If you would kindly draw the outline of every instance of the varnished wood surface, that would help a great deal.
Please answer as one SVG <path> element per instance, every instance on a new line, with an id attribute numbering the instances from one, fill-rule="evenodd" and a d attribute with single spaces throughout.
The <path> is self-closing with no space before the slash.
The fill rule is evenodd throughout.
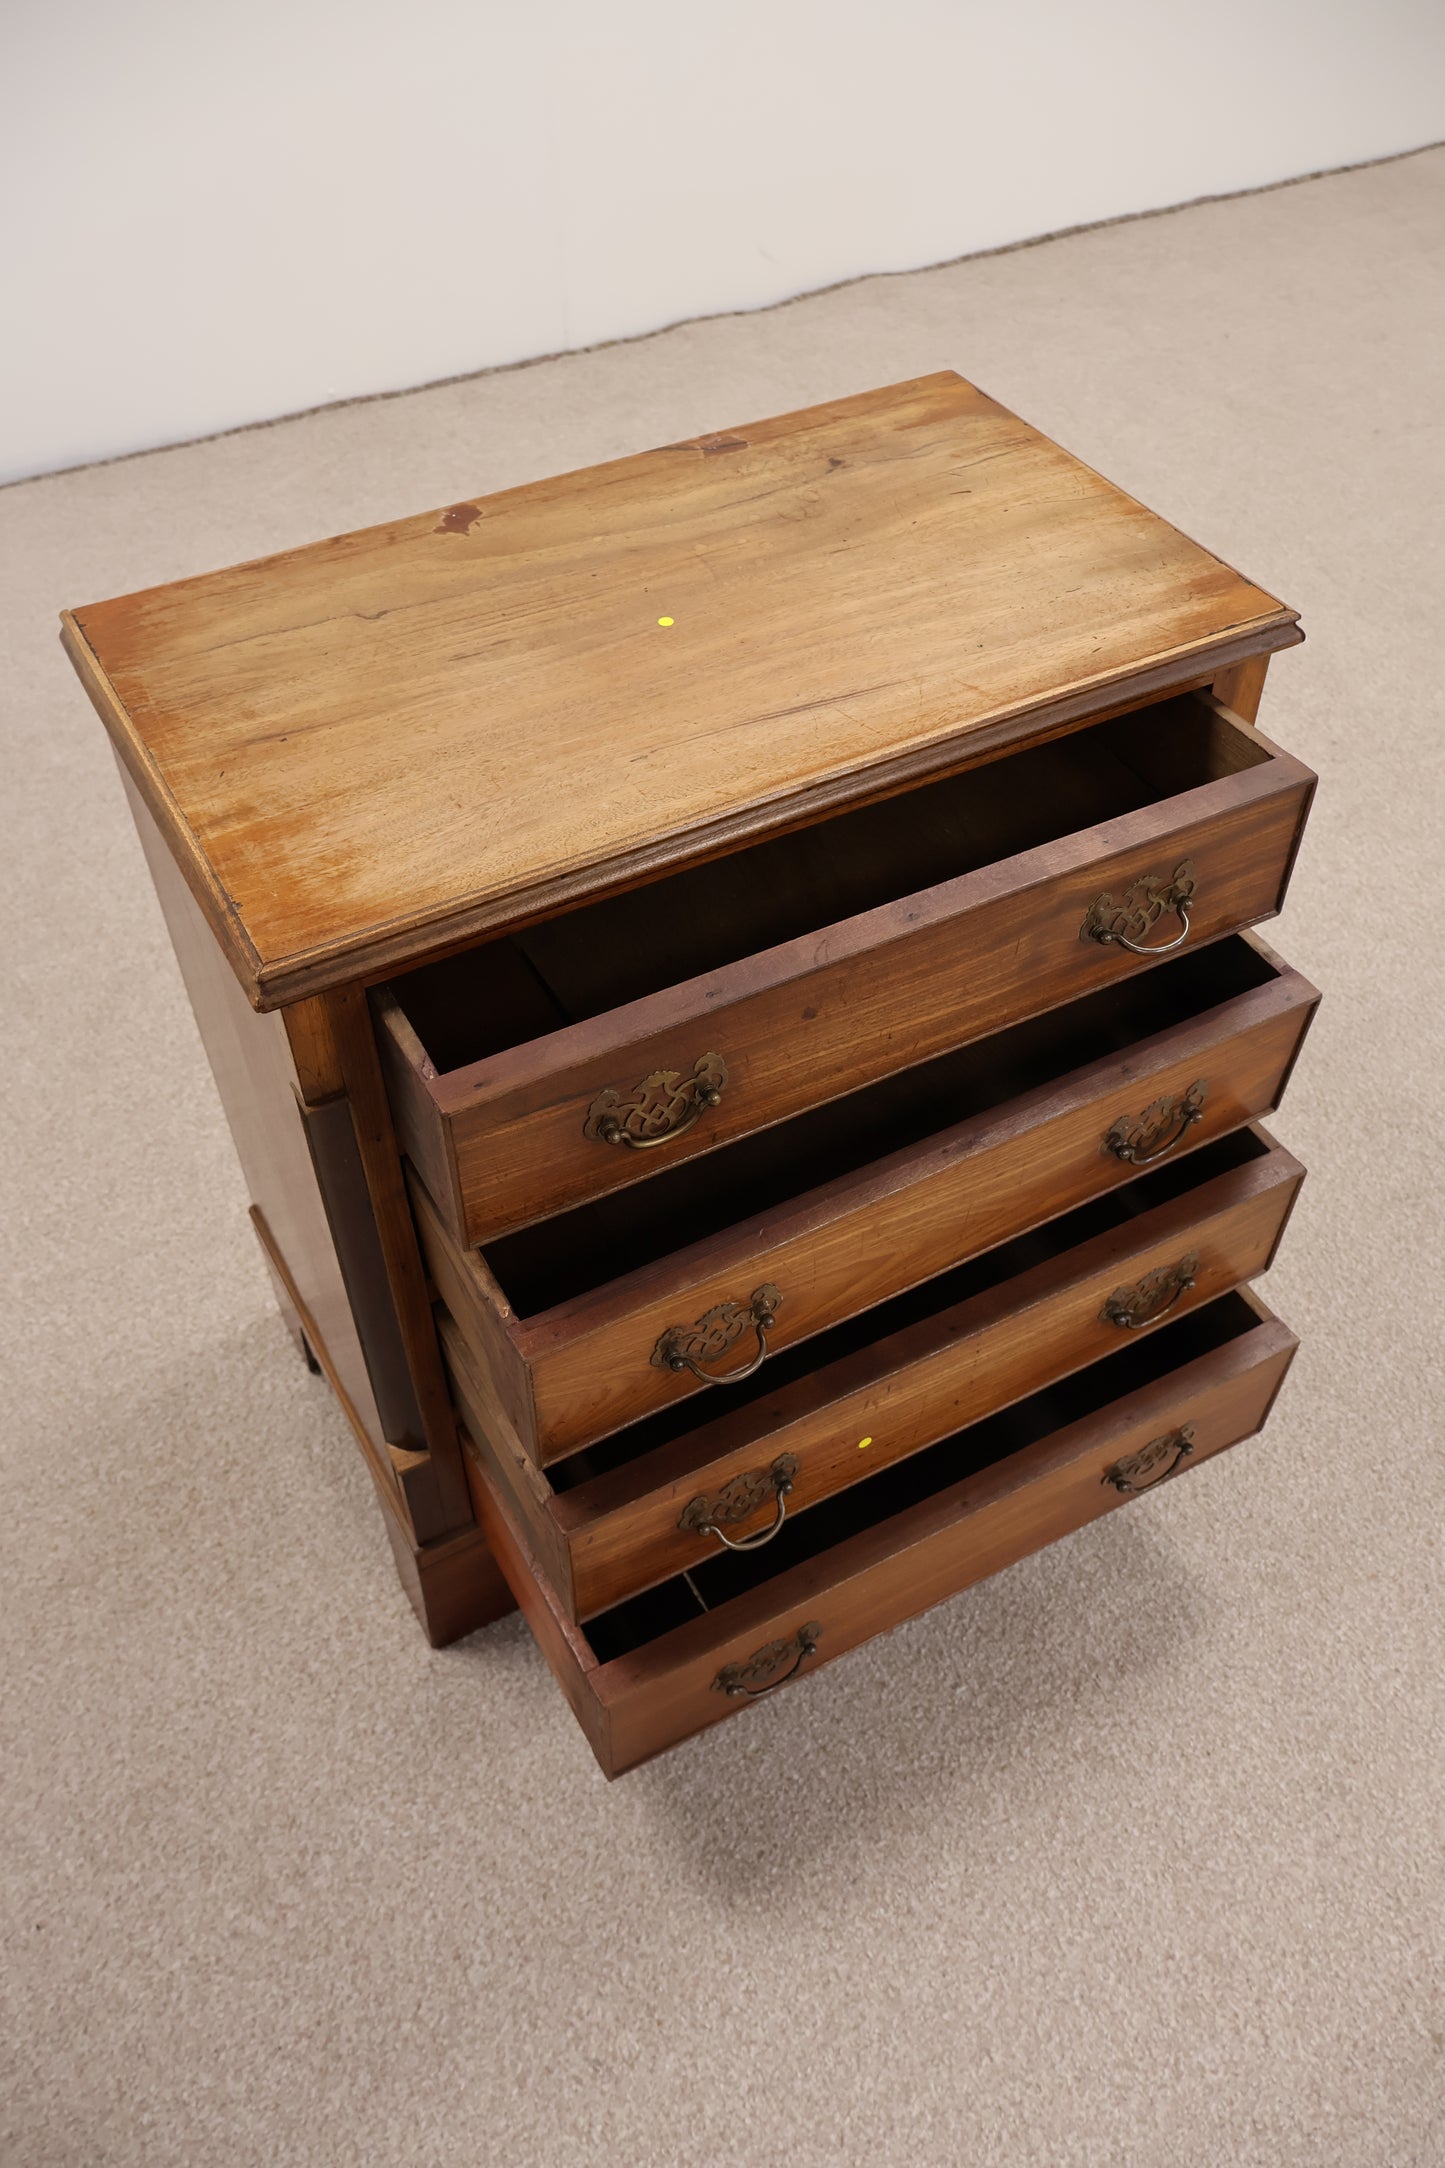
<path id="1" fill-rule="evenodd" d="M 1251 657 L 1218 674 L 1213 681 L 1212 690 L 1218 700 L 1248 723 L 1253 723 L 1257 715 L 1264 688 L 1270 656 L 1267 652 Z"/>
<path id="2" fill-rule="evenodd" d="M 557 1681 L 605 1773 L 616 1774 L 611 1755 L 608 1716 L 595 1691 L 593 1682 L 598 1668 L 581 1630 L 568 1620 L 557 1605 L 512 1514 L 503 1507 L 496 1486 L 486 1480 L 475 1454 L 468 1451 L 465 1456 L 478 1526 Z"/>
<path id="3" fill-rule="evenodd" d="M 321 1329 L 258 1207 L 252 1206 L 252 1222 L 274 1278 L 351 1425 L 376 1490 L 385 1528 L 403 1589 L 432 1645 L 441 1648 L 516 1608 L 510 1588 L 476 1525 L 456 1536 L 418 1543 L 406 1495 L 406 1454 L 394 1451 L 385 1459 L 347 1391 Z"/>
<path id="4" fill-rule="evenodd" d="M 251 1203 L 264 1215 L 271 1250 L 278 1254 L 305 1310 L 328 1349 L 340 1399 L 381 1467 L 387 1465 L 385 1433 L 347 1291 L 298 1100 L 296 1069 L 280 1017 L 258 1018 L 245 1002 L 144 803 L 122 768 L 122 780 L 196 1022 L 230 1128 Z M 136 993 L 137 1014 L 143 1011 L 143 994 Z"/>
<path id="5" fill-rule="evenodd" d="M 492 1623 L 517 1608 L 510 1588 L 479 1527 L 474 1525 L 429 1545 L 417 1547 L 392 1511 L 383 1510 L 383 1518 L 402 1587 L 432 1648 L 443 1648 Z"/>
<path id="6" fill-rule="evenodd" d="M 1296 639 L 1293 613 L 956 376 L 947 372 L 75 611 L 63 626 L 70 655 L 250 997 L 265 1007 L 340 985 L 759 833 L 945 766 L 966 747 L 1055 728 L 1172 685 L 1208 678 Z"/>
<path id="7" fill-rule="evenodd" d="M 557 1501 L 546 1472 L 523 1450 L 497 1401 L 487 1369 L 445 1309 L 439 1309 L 438 1326 L 453 1393 L 462 1420 L 464 1450 L 479 1464 L 527 1535 L 540 1567 L 568 1618 L 578 1618 L 572 1553 L 556 1514 Z M 645 1574 L 639 1572 L 634 1587 L 647 1586 Z M 468 1472 L 475 1493 L 477 1476 L 474 1468 Z"/>
<path id="8" fill-rule="evenodd" d="M 1193 1448 L 1185 1473 L 1261 1428 L 1293 1356 L 1296 1337 L 1255 1298 L 1246 1297 L 1257 1319 L 1254 1329 L 1142 1388 L 815 1556 L 625 1655 L 600 1664 L 583 1629 L 566 1620 L 507 1506 L 479 1470 L 475 1476 L 478 1516 L 515 1595 L 606 1774 L 613 1776 L 749 1705 L 716 1689 L 718 1671 L 810 1623 L 819 1628 L 816 1652 L 801 1665 L 801 1678 L 874 1636 L 1125 1503 L 1138 1505 L 1103 1479 L 1106 1468 L 1184 1422 L 1193 1427 Z"/>
<path id="9" fill-rule="evenodd" d="M 515 1392 L 510 1413 L 522 1445 L 544 1465 L 658 1408 L 710 1388 L 650 1363 L 660 1334 L 773 1281 L 785 1298 L 768 1344 L 787 1347 L 1132 1177 L 1133 1169 L 1100 1147 L 1111 1122 L 1206 1080 L 1208 1094 L 1202 1117 L 1183 1140 L 1187 1149 L 1268 1113 L 1275 1105 L 1319 995 L 1253 937 L 1239 937 L 1268 960 L 1277 975 L 1200 1015 L 941 1131 L 764 1212 L 534 1315 L 518 1317 L 474 1254 L 457 1247 L 419 1183 L 413 1190 L 423 1248 L 444 1302 L 485 1363 L 499 1338 L 514 1350 L 528 1389 Z"/>
<path id="10" fill-rule="evenodd" d="M 419 1407 L 412 1384 L 405 1345 L 348 1100 L 343 1096 L 300 1108 L 354 1324 L 360 1339 L 384 1437 L 393 1448 L 393 1461 L 407 1469 L 403 1486 L 419 1538 L 425 1540 L 441 1531 L 435 1498 L 428 1493 L 428 1477 L 399 1456 L 416 1454 L 424 1436 Z"/>
<path id="11" fill-rule="evenodd" d="M 352 1398 L 346 1379 L 338 1368 L 328 1340 L 277 1241 L 261 1208 L 253 1204 L 250 1211 L 252 1225 L 277 1287 L 304 1338 L 316 1365 L 333 1391 L 351 1427 L 376 1487 L 390 1499 L 399 1519 L 404 1510 L 397 1467 L 380 1438 Z"/>
<path id="12" fill-rule="evenodd" d="M 304 1105 L 319 1105 L 342 1095 L 344 1088 L 339 1054 L 336 1047 L 327 1004 L 320 996 L 294 1003 L 281 1012 L 297 1075 L 297 1090 Z"/>
<path id="13" fill-rule="evenodd" d="M 400 1136 L 454 1235 L 473 1244 L 628 1184 L 1146 966 L 1149 959 L 1078 937 L 1089 903 L 1104 891 L 1118 896 L 1151 872 L 1165 880 L 1186 857 L 1198 870 L 1189 941 L 1195 946 L 1276 913 L 1314 786 L 1312 773 L 1232 716 L 1212 715 L 1195 772 L 1213 777 L 1182 791 L 1156 738 L 1181 737 L 1200 701 L 1146 710 L 1119 744 L 1131 750 L 1155 801 L 1093 826 L 1077 774 L 1063 777 L 1077 831 L 566 1027 L 440 1075 L 404 1011 L 405 983 L 377 1003 L 378 1034 Z M 626 1091 L 656 1069 L 687 1073 L 705 1052 L 719 1052 L 729 1069 L 723 1102 L 675 1140 L 640 1154 L 585 1134 L 588 1108 L 607 1084 Z M 617 937 L 580 914 L 560 927 L 574 943 L 615 951 Z M 887 847 L 903 865 L 917 849 L 902 798 Z M 1167 916 L 1152 939 L 1172 942 L 1180 927 Z M 992 772 L 995 791 L 1008 789 L 1006 759 Z M 672 909 L 665 884 L 653 892 L 660 910 Z M 773 851 L 802 850 L 805 838 L 788 838 Z M 810 860 L 808 886 L 822 885 Z"/>
<path id="14" fill-rule="evenodd" d="M 1304 1174 L 1299 1162 L 1263 1132 L 1256 1133 L 1268 1150 L 1060 1254 L 712 1420 L 577 1486 L 556 1493 L 504 1425 L 464 1336 L 446 1319 L 442 1340 L 468 1436 L 521 1521 L 566 1613 L 582 1620 L 717 1553 L 717 1540 L 679 1527 L 681 1511 L 698 1494 L 715 1497 L 724 1485 L 786 1453 L 798 1462 L 787 1504 L 788 1517 L 1125 1344 L 1101 1309 L 1111 1293 L 1193 1255 L 1193 1284 L 1168 1310 L 1171 1320 L 1267 1270 Z M 728 1527 L 735 1540 L 754 1537 L 774 1519 L 771 1495 L 747 1520 Z"/>
<path id="15" fill-rule="evenodd" d="M 375 1042 L 369 1008 L 362 990 L 353 986 L 327 997 L 329 1036 L 344 1084 L 410 1383 L 422 1434 L 405 1442 L 426 1457 L 410 1470 L 413 1524 L 425 1495 L 425 1534 L 449 1534 L 472 1524 L 472 1513 L 456 1424 L 450 1404 Z"/>

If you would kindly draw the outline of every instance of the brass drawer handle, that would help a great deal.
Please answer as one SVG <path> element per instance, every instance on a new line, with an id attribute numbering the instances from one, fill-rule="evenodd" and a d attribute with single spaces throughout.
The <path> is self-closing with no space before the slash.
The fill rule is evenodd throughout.
<path id="1" fill-rule="evenodd" d="M 1100 1320 L 1124 1329 L 1138 1330 L 1161 1321 L 1195 1285 L 1200 1261 L 1198 1253 L 1188 1253 L 1174 1265 L 1156 1268 L 1142 1276 L 1135 1285 L 1118 1288 L 1106 1300 L 1099 1314 Z"/>
<path id="2" fill-rule="evenodd" d="M 1135 1167 L 1147 1167 L 1162 1158 L 1182 1140 L 1192 1125 L 1201 1119 L 1208 1092 L 1207 1081 L 1198 1078 L 1179 1097 L 1160 1097 L 1135 1118 L 1121 1116 L 1112 1124 L 1103 1141 L 1103 1150 Z"/>
<path id="3" fill-rule="evenodd" d="M 727 1065 L 719 1053 L 709 1052 L 700 1056 L 687 1076 L 672 1070 L 655 1070 L 626 1093 L 608 1086 L 592 1101 L 584 1125 L 584 1136 L 607 1144 L 637 1150 L 655 1149 L 672 1141 L 692 1127 L 706 1111 L 719 1105 L 728 1081 Z"/>
<path id="4" fill-rule="evenodd" d="M 787 1499 L 792 1490 L 799 1463 L 791 1453 L 778 1456 L 769 1469 L 743 1472 L 724 1485 L 713 1501 L 700 1494 L 687 1504 L 677 1524 L 680 1530 L 699 1535 L 713 1535 L 728 1549 L 739 1551 L 757 1550 L 773 1540 L 785 1523 Z M 771 1493 L 776 1497 L 775 1517 L 767 1528 L 741 1540 L 728 1537 L 724 1524 L 732 1525 L 750 1516 Z"/>
<path id="5" fill-rule="evenodd" d="M 651 1356 L 652 1366 L 676 1372 L 688 1371 L 705 1383 L 733 1384 L 755 1374 L 767 1354 L 766 1337 L 784 1297 L 774 1283 L 765 1283 L 754 1290 L 746 1306 L 731 1300 L 707 1310 L 691 1327 L 671 1326 L 659 1337 Z M 717 1360 L 737 1342 L 751 1321 L 757 1335 L 757 1353 L 743 1368 L 718 1376 L 701 1367 L 704 1362 Z"/>
<path id="6" fill-rule="evenodd" d="M 1126 1495 L 1136 1495 L 1167 1480 L 1193 1450 L 1194 1425 L 1187 1423 L 1151 1442 L 1134 1454 L 1125 1457 L 1105 1471 L 1101 1480 Z"/>
<path id="7" fill-rule="evenodd" d="M 1196 891 L 1196 868 L 1191 858 L 1180 862 L 1170 877 L 1152 874 L 1141 877 L 1116 900 L 1111 891 L 1100 894 L 1089 907 L 1080 931 L 1080 938 L 1119 946 L 1136 955 L 1163 955 L 1183 946 L 1190 933 L 1190 906 Z M 1149 945 L 1145 939 L 1162 917 L 1172 914 L 1179 919 L 1181 930 L 1174 940 Z"/>
<path id="8" fill-rule="evenodd" d="M 814 1620 L 799 1628 L 793 1636 L 765 1644 L 745 1660 L 724 1665 L 713 1680 L 713 1688 L 735 1698 L 746 1695 L 755 1698 L 779 1686 L 795 1675 L 806 1658 L 815 1652 L 822 1630 L 821 1625 Z"/>

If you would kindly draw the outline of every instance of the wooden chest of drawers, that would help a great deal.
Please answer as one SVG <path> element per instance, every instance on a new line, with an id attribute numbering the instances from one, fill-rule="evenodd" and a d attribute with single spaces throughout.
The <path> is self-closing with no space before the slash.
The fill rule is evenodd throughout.
<path id="1" fill-rule="evenodd" d="M 404 1584 L 438 1644 L 520 1605 L 605 1770 L 612 1775 L 1257 1431 L 1288 1368 L 1295 1341 L 1244 1284 L 1270 1264 L 1303 1171 L 1259 1123 L 1278 1105 L 1318 996 L 1250 930 L 1279 910 L 1309 805 L 1313 776 L 1253 727 L 1269 655 L 1301 638 L 1293 614 L 949 372 L 67 614 L 65 644 L 110 733 L 254 1199 L 252 1214 L 288 1323 L 339 1394 L 371 1470 Z"/>

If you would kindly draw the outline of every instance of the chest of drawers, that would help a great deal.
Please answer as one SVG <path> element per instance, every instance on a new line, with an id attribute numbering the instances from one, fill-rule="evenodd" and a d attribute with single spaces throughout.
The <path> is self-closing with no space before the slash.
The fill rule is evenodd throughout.
<path id="1" fill-rule="evenodd" d="M 370 1469 L 404 1585 L 437 1644 L 520 1606 L 606 1772 L 614 1774 L 1257 1431 L 1288 1368 L 1295 1341 L 1245 1284 L 1269 1265 L 1303 1174 L 1268 1131 L 1318 996 L 1252 929 L 1280 908 L 1314 778 L 1254 727 L 1269 656 L 1302 637 L 1290 611 L 949 372 L 66 614 L 65 644 L 109 732 L 246 1175 L 283 1316 L 339 1396 Z"/>

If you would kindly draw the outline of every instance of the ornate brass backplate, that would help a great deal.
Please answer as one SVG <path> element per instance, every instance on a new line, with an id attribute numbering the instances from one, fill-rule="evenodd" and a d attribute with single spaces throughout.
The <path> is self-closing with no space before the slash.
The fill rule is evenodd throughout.
<path id="1" fill-rule="evenodd" d="M 1158 1267 L 1145 1274 L 1133 1285 L 1116 1288 L 1105 1301 L 1099 1314 L 1100 1320 L 1125 1329 L 1138 1329 L 1162 1319 L 1195 1284 L 1200 1262 L 1198 1253 L 1190 1252 L 1172 1265 Z"/>
<path id="2" fill-rule="evenodd" d="M 1150 873 L 1139 878 L 1117 898 L 1110 892 L 1101 893 L 1091 904 L 1080 929 L 1080 939 L 1111 943 L 1139 949 L 1164 915 L 1184 915 L 1197 890 L 1196 868 L 1193 859 L 1184 859 L 1169 876 Z"/>
<path id="3" fill-rule="evenodd" d="M 1208 1093 L 1207 1081 L 1196 1078 L 1181 1095 L 1160 1097 L 1136 1117 L 1118 1117 L 1105 1135 L 1101 1149 L 1134 1166 L 1144 1166 L 1164 1156 L 1202 1116 Z"/>
<path id="4" fill-rule="evenodd" d="M 1105 1471 L 1101 1480 L 1125 1494 L 1136 1494 L 1167 1479 L 1193 1450 L 1194 1426 L 1188 1423 L 1153 1440 L 1134 1454 L 1126 1456 Z"/>
<path id="5" fill-rule="evenodd" d="M 790 1637 L 769 1642 L 755 1651 L 745 1660 L 724 1665 L 713 1680 L 713 1688 L 731 1697 L 760 1694 L 782 1683 L 797 1671 L 806 1657 L 815 1652 L 822 1630 L 818 1622 L 811 1620 Z"/>
<path id="6" fill-rule="evenodd" d="M 584 1136 L 604 1143 L 639 1150 L 654 1149 L 673 1140 L 695 1124 L 705 1110 L 718 1106 L 728 1081 L 727 1064 L 717 1052 L 700 1055 L 689 1074 L 673 1070 L 655 1070 L 626 1092 L 607 1086 L 591 1103 L 584 1125 Z"/>
<path id="7" fill-rule="evenodd" d="M 719 1528 L 733 1526 L 752 1515 L 763 1504 L 789 1492 L 797 1474 L 798 1462 L 794 1455 L 785 1453 L 777 1457 L 769 1468 L 746 1471 L 734 1477 L 710 1500 L 705 1494 L 692 1498 L 677 1521 L 680 1530 L 697 1533 L 709 1533 Z"/>
<path id="8" fill-rule="evenodd" d="M 670 1326 L 659 1338 L 651 1353 L 651 1366 L 674 1371 L 688 1370 L 706 1382 L 728 1382 L 750 1374 L 761 1362 L 766 1351 L 765 1337 L 784 1298 L 775 1283 L 764 1283 L 753 1291 L 746 1305 L 732 1300 L 713 1306 L 690 1326 Z M 742 1370 L 717 1379 L 702 1366 L 720 1359 L 738 1342 L 750 1324 L 756 1329 L 759 1349 L 752 1363 Z"/>

